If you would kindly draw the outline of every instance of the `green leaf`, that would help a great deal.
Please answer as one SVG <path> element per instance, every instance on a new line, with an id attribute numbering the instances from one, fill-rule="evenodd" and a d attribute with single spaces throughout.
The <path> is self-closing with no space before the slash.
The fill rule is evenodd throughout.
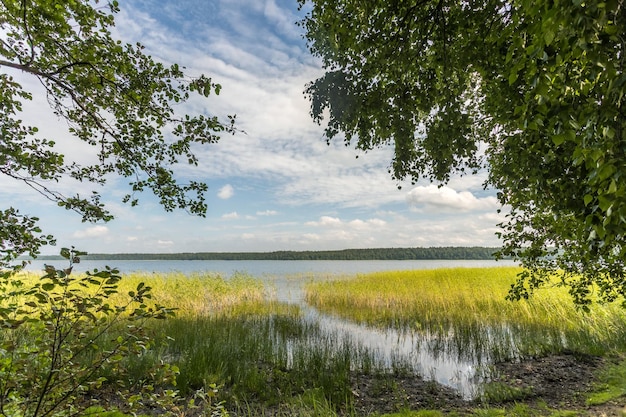
<path id="1" fill-rule="evenodd" d="M 552 42 L 554 39 L 555 35 L 553 31 L 551 30 L 546 30 L 548 31 L 544 32 L 544 38 L 545 44 L 549 46 Z"/>
<path id="2" fill-rule="evenodd" d="M 66 248 L 62 248 L 60 252 L 60 254 L 63 258 L 68 259 L 70 259 L 71 255 L 71 253 L 70 249 Z"/>
<path id="3" fill-rule="evenodd" d="M 599 206 L 603 212 L 606 212 L 612 204 L 612 200 L 603 195 L 600 195 L 598 196 Z"/>
<path id="4" fill-rule="evenodd" d="M 552 140 L 555 145 L 558 146 L 564 143 L 567 139 L 567 134 L 560 134 L 552 136 Z"/>

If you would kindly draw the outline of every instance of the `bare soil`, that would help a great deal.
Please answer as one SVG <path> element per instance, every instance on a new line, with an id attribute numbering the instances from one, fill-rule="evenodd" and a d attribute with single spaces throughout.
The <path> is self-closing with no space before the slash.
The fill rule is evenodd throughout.
<path id="1" fill-rule="evenodd" d="M 352 376 L 351 387 L 354 398 L 354 411 L 360 416 L 372 416 L 404 410 L 437 410 L 457 416 L 471 416 L 476 409 L 487 406 L 501 408 L 511 407 L 515 404 L 525 404 L 536 411 L 533 416 L 549 416 L 552 410 L 575 411 L 578 417 L 626 417 L 626 396 L 609 403 L 597 406 L 588 406 L 585 401 L 585 394 L 592 389 L 599 369 L 607 364 L 610 359 L 569 354 L 563 354 L 515 362 L 500 363 L 495 365 L 492 381 L 516 389 L 524 395 L 507 401 L 496 402 L 466 401 L 455 390 L 415 376 L 401 375 L 376 376 L 368 374 L 356 374 Z M 273 407 L 262 407 L 264 411 L 258 414 L 250 413 L 243 415 L 286 416 L 285 412 L 280 405 Z M 201 408 L 197 410 L 187 410 L 179 415 L 196 416 L 206 415 Z M 100 400 L 113 397 L 112 393 L 100 393 Z M 150 415 L 157 415 L 147 409 L 142 411 Z M 233 410 L 233 415 L 239 415 Z"/>
<path id="2" fill-rule="evenodd" d="M 506 407 L 514 402 L 526 404 L 533 408 L 542 409 L 575 410 L 582 416 L 623 417 L 626 413 L 626 398 L 599 406 L 587 406 L 584 394 L 591 389 L 599 368 L 604 365 L 607 359 L 593 357 L 564 354 L 516 362 L 502 363 L 495 365 L 493 381 L 516 388 L 525 395 L 508 401 L 482 404 L 478 401 L 466 401 L 453 390 L 420 378 L 398 376 L 381 379 L 370 376 L 356 375 L 353 379 L 353 392 L 356 398 L 355 405 L 359 415 L 389 413 L 403 409 L 434 409 L 446 412 L 455 412 L 460 415 L 469 414 L 472 410 L 485 405 L 492 407 Z"/>

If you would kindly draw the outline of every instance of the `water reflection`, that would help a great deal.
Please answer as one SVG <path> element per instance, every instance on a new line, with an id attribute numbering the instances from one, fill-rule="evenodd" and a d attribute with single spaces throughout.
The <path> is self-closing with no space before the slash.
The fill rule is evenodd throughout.
<path id="1" fill-rule="evenodd" d="M 466 398 L 472 398 L 476 390 L 476 368 L 472 361 L 463 360 L 433 345 L 440 341 L 439 338 L 431 338 L 426 335 L 415 332 L 399 332 L 394 329 L 378 329 L 324 314 L 309 306 L 305 306 L 305 318 L 318 323 L 321 328 L 329 332 L 338 333 L 355 345 L 367 349 L 372 352 L 377 364 L 387 370 L 399 369 L 412 371 L 427 379 L 433 380 L 443 385 L 451 387 L 457 390 Z"/>
<path id="2" fill-rule="evenodd" d="M 478 391 L 478 387 L 483 378 L 478 371 L 480 364 L 490 360 L 478 346 L 468 350 L 460 350 L 458 337 L 463 337 L 452 332 L 444 334 L 434 334 L 409 330 L 401 331 L 391 328 L 380 329 L 362 324 L 355 323 L 345 319 L 323 313 L 306 303 L 304 295 L 304 287 L 307 282 L 320 278 L 310 277 L 266 277 L 267 282 L 273 289 L 271 297 L 282 302 L 297 304 L 303 312 L 303 320 L 318 327 L 323 332 L 334 335 L 333 339 L 352 346 L 354 351 L 360 352 L 365 350 L 373 356 L 376 366 L 388 371 L 400 370 L 414 372 L 426 379 L 435 381 L 456 390 L 466 399 L 474 398 Z M 486 328 L 481 337 L 491 338 L 490 330 Z M 336 346 L 337 350 L 341 350 L 343 346 Z"/>

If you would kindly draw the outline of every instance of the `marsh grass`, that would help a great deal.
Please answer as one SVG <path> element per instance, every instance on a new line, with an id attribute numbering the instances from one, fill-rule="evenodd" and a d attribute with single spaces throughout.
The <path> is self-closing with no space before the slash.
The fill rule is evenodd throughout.
<path id="1" fill-rule="evenodd" d="M 534 394 L 533 389 L 529 387 L 525 388 L 521 388 L 498 382 L 489 382 L 482 387 L 481 397 L 481 401 L 487 404 L 494 403 L 502 404 L 503 403 L 509 403 L 517 401 L 522 401 L 527 398 L 531 398 Z"/>
<path id="2" fill-rule="evenodd" d="M 132 291 L 141 281 L 152 287 L 153 302 L 178 309 L 176 317 L 150 323 L 147 329 L 152 336 L 152 342 L 141 355 L 132 356 L 126 364 L 134 380 L 121 383 L 141 384 L 158 362 L 171 363 L 179 369 L 176 389 L 186 396 L 199 389 L 208 390 L 217 385 L 219 395 L 237 415 L 264 415 L 270 409 L 274 415 L 330 416 L 351 414 L 353 403 L 350 379 L 355 372 L 386 377 L 390 367 L 379 363 L 376 355 L 343 334 L 327 331 L 314 321 L 307 320 L 299 306 L 279 302 L 272 298 L 273 291 L 261 282 L 241 272 L 227 278 L 217 274 L 169 274 L 128 274 L 120 282 L 120 294 Z M 622 349 L 626 341 L 624 312 L 617 306 L 595 306 L 589 314 L 580 313 L 572 305 L 566 292 L 557 288 L 538 292 L 531 301 L 511 302 L 503 300 L 519 269 L 512 268 L 489 268 L 378 273 L 306 285 L 306 300 L 321 311 L 373 326 L 424 335 L 423 341 L 431 350 L 479 361 L 505 360 L 515 357 L 568 350 L 584 353 L 600 353 Z M 490 394 L 496 397 L 523 398 L 524 394 L 493 385 Z M 390 366 L 394 374 L 410 373 L 410 365 L 399 358 Z M 104 374 L 114 383 L 116 375 L 105 370 Z M 36 273 L 24 279 L 38 279 Z"/>
<path id="3" fill-rule="evenodd" d="M 386 272 L 359 275 L 354 279 L 309 283 L 306 288 L 306 300 L 319 310 L 361 323 L 383 328 L 390 327 L 423 334 L 426 341 L 434 352 L 445 352 L 465 359 L 499 361 L 520 357 L 560 352 L 566 350 L 583 353 L 600 354 L 624 348 L 626 341 L 626 312 L 618 305 L 594 305 L 589 314 L 576 309 L 565 289 L 555 287 L 538 291 L 531 299 L 513 302 L 504 299 L 520 268 L 455 268 L 447 269 Z"/>
<path id="4" fill-rule="evenodd" d="M 351 408 L 350 374 L 353 369 L 378 370 L 373 354 L 353 342 L 345 334 L 324 331 L 315 321 L 306 320 L 298 306 L 277 301 L 268 296 L 274 289 L 264 287 L 263 283 L 245 274 L 236 273 L 229 278 L 214 274 L 197 274 L 190 276 L 179 274 L 132 274 L 124 277 L 119 289 L 122 293 L 134 289 L 140 281 L 153 288 L 153 302 L 178 308 L 176 317 L 151 323 L 148 328 L 152 335 L 153 344 L 143 355 L 135 357 L 127 365 L 131 374 L 140 378 L 153 367 L 155 362 L 165 361 L 174 365 L 179 369 L 176 388 L 185 396 L 199 389 L 207 389 L 213 384 L 219 387 L 220 397 L 239 410 L 256 410 L 261 403 L 265 407 L 277 407 L 289 404 L 306 408 L 305 415 L 328 415 L 329 403 L 335 410 Z"/>
<path id="5" fill-rule="evenodd" d="M 215 273 L 195 273 L 190 275 L 175 272 L 166 274 L 146 273 L 134 273 L 125 275 L 119 286 L 120 294 L 133 290 L 141 281 L 152 287 L 153 300 L 159 304 L 177 308 L 177 317 L 188 317 L 214 315 L 218 314 L 227 315 L 236 315 L 238 310 L 249 312 L 257 308 L 264 310 L 267 289 L 263 286 L 262 282 L 245 273 L 237 272 L 228 277 Z"/>

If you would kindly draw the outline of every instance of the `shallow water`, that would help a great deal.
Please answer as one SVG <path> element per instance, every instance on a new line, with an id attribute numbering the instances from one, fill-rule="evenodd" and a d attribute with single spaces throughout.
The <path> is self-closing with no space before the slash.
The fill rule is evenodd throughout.
<path id="1" fill-rule="evenodd" d="M 335 335 L 332 339 L 348 341 L 356 351 L 366 350 L 372 353 L 377 364 L 387 370 L 393 370 L 394 366 L 414 372 L 424 378 L 455 389 L 467 400 L 474 398 L 483 379 L 478 372 L 481 365 L 488 361 L 483 351 L 476 354 L 469 352 L 464 358 L 460 358 L 457 349 L 452 344 L 452 337 L 438 337 L 421 332 L 401 331 L 391 328 L 381 329 L 362 324 L 355 323 L 345 319 L 323 313 L 306 303 L 304 296 L 304 285 L 312 280 L 323 278 L 310 277 L 290 277 L 268 278 L 267 281 L 274 289 L 270 296 L 279 301 L 298 305 L 303 312 L 303 319 L 312 323 L 316 323 L 323 332 Z M 343 346 L 336 346 L 339 351 Z"/>
<path id="2" fill-rule="evenodd" d="M 388 370 L 393 370 L 394 366 L 413 371 L 425 379 L 434 381 L 457 390 L 464 398 L 469 399 L 473 398 L 478 389 L 478 380 L 476 374 L 476 365 L 471 361 L 465 361 L 444 352 L 434 353 L 428 335 L 412 332 L 401 333 L 393 329 L 378 329 L 366 325 L 354 323 L 335 317 L 324 314 L 311 307 L 305 307 L 305 317 L 309 320 L 316 321 L 323 330 L 332 333 L 337 333 L 351 341 L 351 343 L 372 352 L 377 363 Z"/>

